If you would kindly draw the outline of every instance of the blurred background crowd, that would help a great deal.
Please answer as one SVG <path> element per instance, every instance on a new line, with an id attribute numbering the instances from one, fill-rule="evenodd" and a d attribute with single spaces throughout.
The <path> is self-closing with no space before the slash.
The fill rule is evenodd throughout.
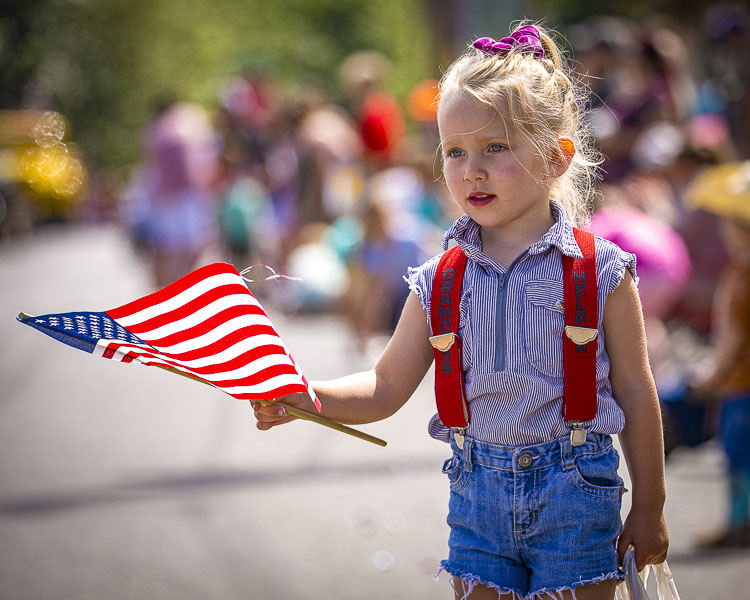
<path id="1" fill-rule="evenodd" d="M 439 252 L 442 232 L 458 215 L 441 180 L 434 99 L 440 72 L 477 35 L 506 35 L 508 23 L 523 16 L 542 17 L 570 41 L 574 69 L 590 90 L 585 118 L 604 157 L 598 205 L 590 228 L 636 254 L 652 361 L 667 419 L 668 448 L 698 444 L 712 435 L 710 410 L 692 398 L 691 377 L 710 364 L 714 292 L 729 258 L 716 211 L 698 209 L 693 197 L 706 170 L 750 159 L 750 12 L 742 2 L 598 2 L 413 0 L 262 3 L 249 10 L 244 2 L 26 2 L 5 2 L 0 17 L 0 249 L 49 226 L 117 224 L 127 232 L 135 253 L 150 265 L 154 288 L 167 284 L 203 262 L 226 259 L 240 269 L 259 263 L 304 280 L 298 286 L 258 286 L 258 293 L 280 310 L 294 312 L 338 311 L 348 318 L 357 350 L 367 354 L 370 340 L 391 332 L 409 288 L 401 279 L 407 268 Z M 744 191 L 750 195 L 750 173 L 745 169 Z"/>

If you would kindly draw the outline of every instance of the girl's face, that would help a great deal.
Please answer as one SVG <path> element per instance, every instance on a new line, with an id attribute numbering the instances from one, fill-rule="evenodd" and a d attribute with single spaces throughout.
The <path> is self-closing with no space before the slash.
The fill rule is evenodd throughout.
<path id="1" fill-rule="evenodd" d="M 549 223 L 550 215 L 549 201 L 550 180 L 543 162 L 533 147 L 514 131 L 508 129 L 496 111 L 463 92 L 450 92 L 440 100 L 438 120 L 446 183 L 453 199 L 463 211 L 484 228 L 495 229 L 500 233 L 510 227 L 524 226 L 536 229 L 539 224 Z"/>

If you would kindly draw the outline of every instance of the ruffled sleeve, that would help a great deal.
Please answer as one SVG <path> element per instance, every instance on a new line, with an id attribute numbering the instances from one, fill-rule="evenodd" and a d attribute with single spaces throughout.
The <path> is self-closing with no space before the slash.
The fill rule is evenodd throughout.
<path id="1" fill-rule="evenodd" d="M 630 273 L 637 286 L 639 280 L 636 268 L 636 255 L 623 250 L 613 242 L 597 237 L 596 239 L 597 267 L 600 290 L 605 299 L 610 294 L 619 286 L 624 276 L 627 269 Z"/>
<path id="2" fill-rule="evenodd" d="M 440 257 L 440 255 L 434 257 L 418 267 L 409 267 L 407 274 L 404 278 L 410 289 L 415 294 L 426 311 L 428 320 L 430 319 L 430 301 L 433 281 Z"/>

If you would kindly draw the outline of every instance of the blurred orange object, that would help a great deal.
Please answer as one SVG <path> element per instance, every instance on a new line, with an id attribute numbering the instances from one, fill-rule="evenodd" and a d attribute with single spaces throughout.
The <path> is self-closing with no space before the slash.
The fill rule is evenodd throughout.
<path id="1" fill-rule="evenodd" d="M 407 110 L 409 117 L 414 120 L 422 122 L 427 121 L 435 121 L 437 118 L 437 105 L 438 81 L 433 79 L 428 79 L 420 82 L 413 88 L 408 97 Z"/>

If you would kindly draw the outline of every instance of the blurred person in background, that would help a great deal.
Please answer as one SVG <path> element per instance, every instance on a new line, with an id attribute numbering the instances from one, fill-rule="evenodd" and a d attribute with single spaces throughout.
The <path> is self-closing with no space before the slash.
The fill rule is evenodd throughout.
<path id="1" fill-rule="evenodd" d="M 264 161 L 273 138 L 273 124 L 277 118 L 277 108 L 281 104 L 275 79 L 263 68 L 262 57 L 256 57 L 252 65 L 244 69 L 241 74 L 231 77 L 220 91 L 220 104 L 219 129 L 224 151 L 231 153 L 248 173 L 265 184 Z"/>
<path id="2" fill-rule="evenodd" d="M 676 157 L 662 171 L 676 199 L 676 212 L 674 226 L 687 246 L 692 267 L 692 275 L 672 317 L 691 328 L 703 339 L 710 333 L 713 298 L 720 274 L 728 259 L 719 227 L 719 218 L 713 213 L 702 210 L 690 210 L 685 205 L 685 192 L 703 170 L 719 163 L 734 159 L 736 153 L 731 141 L 727 122 L 723 116 L 713 113 L 703 113 L 692 118 L 684 125 L 684 142 L 678 150 Z"/>
<path id="3" fill-rule="evenodd" d="M 373 51 L 364 51 L 350 55 L 342 64 L 340 68 L 341 81 L 349 100 L 352 112 L 359 126 L 364 150 L 364 160 L 373 172 L 396 163 L 402 157 L 405 140 L 405 125 L 401 109 L 395 98 L 383 88 L 389 65 L 388 60 L 380 53 Z"/>
<path id="4" fill-rule="evenodd" d="M 365 174 L 361 162 L 363 143 L 355 123 L 345 110 L 331 102 L 329 95 L 322 86 L 307 84 L 300 95 L 306 105 L 296 133 L 303 144 L 309 148 L 311 174 L 306 180 L 315 187 L 305 187 L 301 206 L 304 223 L 333 221 L 341 217 L 353 215 L 358 209 L 364 192 Z"/>
<path id="5" fill-rule="evenodd" d="M 398 233 L 392 225 L 392 215 L 388 214 L 387 205 L 371 200 L 366 207 L 362 216 L 362 240 L 351 256 L 348 264 L 350 276 L 349 289 L 345 299 L 345 309 L 356 336 L 357 349 L 364 355 L 367 351 L 367 343 L 370 338 L 379 334 L 393 334 L 410 289 L 403 283 L 402 275 L 410 265 L 424 262 L 426 255 L 414 237 Z"/>
<path id="6" fill-rule="evenodd" d="M 265 177 L 275 216 L 277 244 L 280 252 L 273 264 L 283 265 L 289 252 L 295 245 L 297 236 L 307 221 L 308 214 L 304 214 L 303 207 L 306 203 L 306 193 L 316 194 L 315 188 L 318 178 L 314 170 L 314 161 L 313 148 L 300 133 L 300 124 L 304 116 L 304 106 L 300 103 L 281 99 L 271 127 L 271 138 L 264 159 Z"/>
<path id="7" fill-rule="evenodd" d="M 705 53 L 709 73 L 714 90 L 718 92 L 718 100 L 728 119 L 733 140 L 738 149 L 741 158 L 750 158 L 750 14 L 746 3 L 732 2 L 719 2 L 714 4 L 707 10 L 704 20 L 707 46 L 710 50 Z"/>
<path id="8" fill-rule="evenodd" d="M 168 100 L 161 103 L 144 133 L 141 165 L 125 191 L 123 212 L 125 220 L 138 244 L 147 252 L 151 265 L 154 284 L 159 287 L 169 284 L 194 268 L 201 254 L 216 239 L 215 224 L 216 203 L 214 189 L 217 173 L 217 139 L 208 115 L 202 108 L 192 104 Z"/>
<path id="9" fill-rule="evenodd" d="M 347 290 L 349 277 L 345 263 L 341 257 L 334 242 L 334 229 L 331 225 L 321 222 L 312 222 L 304 225 L 297 236 L 295 245 L 288 254 L 285 267 L 285 273 L 301 280 L 295 283 L 294 289 L 275 286 L 270 290 L 274 295 L 274 299 L 287 311 L 312 313 L 326 311 L 337 306 Z"/>
<path id="10" fill-rule="evenodd" d="M 582 48 L 581 63 L 589 72 L 586 80 L 592 87 L 592 109 L 589 124 L 602 152 L 607 158 L 604 167 L 604 179 L 609 183 L 618 182 L 630 173 L 634 167 L 632 151 L 639 135 L 646 127 L 659 122 L 678 123 L 695 113 L 698 100 L 697 90 L 687 62 L 689 55 L 686 44 L 675 31 L 664 25 L 656 23 L 637 25 L 628 20 L 609 17 L 596 17 L 593 24 L 603 19 L 605 31 L 612 32 L 612 40 L 586 30 L 585 21 L 577 30 L 578 46 Z"/>
<path id="11" fill-rule="evenodd" d="M 280 252 L 278 247 L 280 240 L 276 234 L 277 226 L 271 199 L 267 189 L 259 180 L 242 170 L 234 171 L 228 157 L 222 157 L 223 175 L 224 179 L 219 196 L 218 215 L 219 232 L 223 247 L 230 260 L 239 270 L 256 263 L 274 264 Z"/>
<path id="12" fill-rule="evenodd" d="M 725 219 L 722 223 L 722 234 L 729 252 L 730 259 L 716 291 L 714 329 L 714 366 L 712 371 L 696 384 L 696 388 L 706 394 L 719 396 L 721 408 L 719 431 L 726 457 L 729 480 L 729 496 L 726 529 L 699 542 L 702 547 L 726 548 L 731 547 L 750 547 L 750 434 L 750 219 L 744 221 Z"/>

